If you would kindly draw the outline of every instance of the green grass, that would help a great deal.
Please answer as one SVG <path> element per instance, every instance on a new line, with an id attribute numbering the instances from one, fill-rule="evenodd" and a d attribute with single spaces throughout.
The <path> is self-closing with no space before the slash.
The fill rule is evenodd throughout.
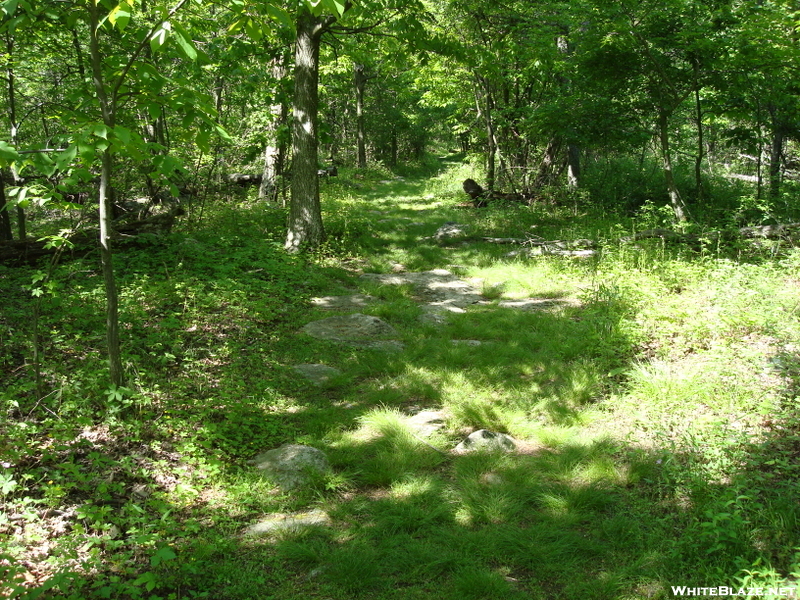
<path id="1" fill-rule="evenodd" d="M 720 246 L 696 250 L 655 242 L 619 243 L 636 220 L 576 205 L 474 209 L 459 207 L 461 181 L 475 169 L 457 161 L 395 175 L 379 168 L 358 179 L 347 170 L 323 189 L 328 242 L 313 254 L 287 257 L 280 248 L 284 210 L 252 204 L 245 196 L 222 207 L 209 202 L 204 220 L 144 248 L 125 248 L 117 257 L 128 387 L 109 390 L 103 356 L 102 284 L 95 255 L 64 262 L 54 270 L 55 293 L 40 298 L 42 369 L 38 391 L 31 364 L 33 302 L 28 290 L 35 268 L 1 268 L 5 308 L 0 320 L 0 582 L 5 597 L 100 598 L 329 599 L 627 599 L 672 597 L 671 586 L 795 586 L 800 576 L 800 421 L 798 417 L 800 252 L 788 247 Z M 377 301 L 362 310 L 392 323 L 406 348 L 399 353 L 355 349 L 298 335 L 304 323 L 333 314 L 309 307 L 310 297 L 369 292 Z M 412 271 L 445 268 L 474 283 L 488 301 L 437 326 L 424 321 L 410 286 L 382 286 L 357 279 L 360 272 L 391 272 L 399 264 Z M 253 471 L 246 460 L 284 443 L 306 443 L 326 451 L 334 471 L 291 493 L 281 492 Z M 508 258 L 511 247 L 482 242 L 484 236 L 523 237 L 530 233 L 546 239 L 592 238 L 601 242 L 602 252 L 590 260 L 558 257 Z M 331 523 L 259 538 L 241 536 L 244 528 L 266 514 L 324 509 Z M 456 455 L 449 452 L 468 432 L 483 428 L 510 434 L 523 444 L 520 453 Z M 291 369 L 297 363 L 323 363 L 344 371 L 326 386 L 312 387 Z M 422 440 L 407 419 L 420 409 L 442 410 L 445 428 Z M 428 238 L 447 220 L 467 224 L 475 234 L 467 244 L 439 244 Z M 552 299 L 548 309 L 529 312 L 498 306 L 502 300 Z"/>

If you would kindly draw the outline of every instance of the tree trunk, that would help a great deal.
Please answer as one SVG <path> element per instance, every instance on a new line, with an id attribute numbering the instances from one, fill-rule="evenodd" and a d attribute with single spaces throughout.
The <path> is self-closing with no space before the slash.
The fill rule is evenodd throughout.
<path id="1" fill-rule="evenodd" d="M 675 216 L 676 221 L 682 223 L 687 221 L 686 207 L 680 194 L 674 179 L 669 136 L 669 125 L 668 112 L 660 108 L 659 113 L 659 134 L 662 158 L 662 166 L 671 206 Z"/>
<path id="2" fill-rule="evenodd" d="M 283 55 L 273 60 L 272 69 L 272 74 L 274 82 L 273 95 L 273 103 L 270 108 L 271 117 L 266 130 L 267 142 L 264 166 L 258 195 L 259 199 L 277 201 L 277 179 L 280 174 L 283 161 L 283 152 L 284 148 L 279 136 L 280 127 L 285 123 L 287 114 L 286 104 L 283 100 L 282 87 L 282 82 L 287 73 Z"/>
<path id="3" fill-rule="evenodd" d="M 566 159 L 567 167 L 567 182 L 569 188 L 576 189 L 579 187 L 581 174 L 580 165 L 580 148 L 574 141 L 568 141 L 567 146 L 567 155 Z M 559 35 L 556 39 L 556 45 L 565 62 L 570 60 L 573 53 L 573 50 L 569 42 L 568 30 L 564 30 L 563 35 Z M 572 82 L 567 76 L 560 75 L 558 78 L 559 84 L 563 94 L 568 97 L 571 92 Z"/>
<path id="4" fill-rule="evenodd" d="M 7 62 L 6 74 L 8 107 L 8 116 L 10 127 L 10 140 L 13 146 L 17 147 L 18 139 L 18 125 L 16 111 L 16 96 L 15 75 L 13 59 L 14 55 L 14 39 L 10 33 L 6 31 L 6 40 Z M 27 236 L 26 227 L 26 215 L 23 207 L 17 204 L 16 209 L 18 234 L 19 240 L 25 240 Z M 12 181 L 12 185 L 16 186 L 20 183 L 16 167 L 12 165 L 10 169 Z"/>
<path id="5" fill-rule="evenodd" d="M 576 144 L 572 143 L 568 145 L 567 168 L 567 172 L 568 186 L 573 189 L 580 187 L 581 172 L 580 159 L 580 147 Z"/>
<path id="6" fill-rule="evenodd" d="M 110 235 L 112 215 L 110 184 L 112 168 L 111 146 L 102 152 L 102 160 L 99 190 L 99 214 L 101 262 L 106 294 L 106 335 L 109 360 L 109 371 L 111 384 L 115 386 L 123 385 L 123 373 L 120 348 L 118 316 L 118 299 L 113 262 L 113 255 Z M 93 82 L 100 106 L 103 122 L 108 128 L 113 128 L 115 123 L 115 108 L 112 101 L 108 96 L 102 70 L 102 58 L 97 37 L 97 31 L 99 23 L 98 7 L 92 1 L 89 5 L 90 21 L 90 58 Z"/>
<path id="7" fill-rule="evenodd" d="M 779 117 L 777 108 L 771 105 L 770 110 L 772 125 L 772 139 L 770 147 L 769 182 L 769 196 L 773 199 L 778 198 L 780 194 L 781 180 L 781 170 L 784 140 L 784 129 Z"/>
<path id="8" fill-rule="evenodd" d="M 537 175 L 533 185 L 536 190 L 549 185 L 552 185 L 560 173 L 563 172 L 563 154 L 560 161 L 559 156 L 563 142 L 559 136 L 553 136 L 548 143 L 541 161 Z"/>
<path id="9" fill-rule="evenodd" d="M 698 202 L 703 196 L 702 173 L 702 163 L 705 156 L 703 120 L 703 115 L 700 95 L 699 74 L 698 76 L 699 65 L 695 60 L 694 67 L 694 84 L 695 106 L 695 121 L 697 129 L 697 152 L 695 158 L 695 191 Z"/>
<path id="10" fill-rule="evenodd" d="M 365 86 L 368 79 L 364 72 L 365 68 L 363 64 L 353 63 L 356 104 L 357 145 L 358 167 L 363 169 L 367 167 L 366 148 L 366 138 L 364 108 L 364 98 Z"/>
<path id="11" fill-rule="evenodd" d="M 6 206 L 5 184 L 2 172 L 0 170 L 0 240 L 5 241 L 10 241 L 13 239 L 11 222 L 9 213 Z"/>
<path id="12" fill-rule="evenodd" d="M 488 81 L 482 78 L 479 79 L 483 89 L 484 97 L 484 104 L 483 108 L 487 137 L 486 179 L 488 191 L 493 191 L 496 183 L 496 163 L 497 151 L 494 118 L 494 101 Z"/>
<path id="13" fill-rule="evenodd" d="M 325 239 L 319 198 L 317 121 L 318 105 L 318 76 L 320 40 L 323 32 L 335 19 L 331 17 L 316 17 L 305 9 L 299 15 L 296 26 L 295 71 L 294 75 L 295 83 L 293 115 L 293 155 L 290 212 L 285 248 L 291 252 L 297 252 L 303 247 L 318 245 Z"/>

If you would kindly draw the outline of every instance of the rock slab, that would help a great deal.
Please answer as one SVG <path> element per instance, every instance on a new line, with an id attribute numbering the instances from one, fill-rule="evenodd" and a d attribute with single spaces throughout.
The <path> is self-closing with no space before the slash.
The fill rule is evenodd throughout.
<path id="1" fill-rule="evenodd" d="M 319 386 L 323 385 L 333 378 L 340 376 L 342 372 L 335 368 L 322 364 L 301 364 L 293 366 L 294 370 L 302 375 L 306 378 L 313 384 Z"/>
<path id="2" fill-rule="evenodd" d="M 455 448 L 454 452 L 458 454 L 464 454 L 478 451 L 489 452 L 510 452 L 516 450 L 516 443 L 511 437 L 505 434 L 493 432 L 485 429 L 481 429 L 472 433 Z"/>
<path id="3" fill-rule="evenodd" d="M 359 313 L 354 313 L 349 315 L 337 316 L 311 322 L 304 326 L 301 331 L 315 338 L 342 343 L 358 347 L 394 351 L 399 351 L 404 348 L 400 341 L 384 339 L 397 334 L 396 330 L 389 324 L 376 317 Z"/>
<path id="4" fill-rule="evenodd" d="M 314 307 L 326 310 L 343 310 L 360 309 L 374 302 L 375 299 L 371 296 L 362 294 L 355 294 L 344 296 L 329 296 L 312 298 L 311 303 Z"/>
<path id="5" fill-rule="evenodd" d="M 296 531 L 307 527 L 316 526 L 325 526 L 330 525 L 330 518 L 324 511 L 317 509 L 316 510 L 287 514 L 282 513 L 270 515 L 258 522 L 246 528 L 243 535 L 250 536 L 267 535 L 287 531 Z"/>
<path id="6" fill-rule="evenodd" d="M 249 462 L 283 490 L 290 490 L 301 486 L 307 482 L 309 478 L 317 474 L 323 474 L 330 471 L 330 465 L 324 453 L 318 449 L 308 446 L 292 444 L 286 444 L 278 448 L 261 453 Z"/>

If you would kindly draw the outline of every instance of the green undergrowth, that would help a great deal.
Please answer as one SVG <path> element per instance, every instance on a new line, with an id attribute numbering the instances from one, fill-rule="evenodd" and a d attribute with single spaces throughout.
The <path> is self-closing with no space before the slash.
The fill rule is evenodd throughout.
<path id="1" fill-rule="evenodd" d="M 97 256 L 90 254 L 63 260 L 44 281 L 36 268 L 1 268 L 4 307 L 0 321 L 0 582 L 1 596 L 14 598 L 413 599 L 673 598 L 672 586 L 794 588 L 800 575 L 800 467 L 800 420 L 797 413 L 800 253 L 781 244 L 684 247 L 649 239 L 633 245 L 619 239 L 644 225 L 648 214 L 620 217 L 589 209 L 587 198 L 529 206 L 463 207 L 460 181 L 474 173 L 472 165 L 455 160 L 398 174 L 379 167 L 363 174 L 343 169 L 338 179 L 322 186 L 328 241 L 314 252 L 288 257 L 281 248 L 285 210 L 240 197 L 205 209 L 168 236 L 117 252 L 126 387 L 108 387 L 103 354 L 103 296 Z M 303 324 L 331 315 L 309 303 L 314 296 L 368 293 L 376 299 L 361 310 L 393 325 L 405 349 L 395 353 L 342 346 L 298 334 Z M 415 289 L 360 281 L 360 272 L 419 271 L 446 268 L 480 289 L 486 301 L 437 324 L 426 321 Z M 248 459 L 286 442 L 312 445 L 326 451 L 334 471 L 289 494 L 254 473 Z M 599 251 L 590 258 L 508 255 L 516 246 L 485 242 L 484 237 L 532 237 L 548 240 L 593 239 Z M 268 514 L 323 509 L 330 523 L 258 537 L 242 536 L 245 527 Z M 452 447 L 478 428 L 508 434 L 520 442 L 517 454 L 453 454 Z M 313 387 L 291 368 L 300 363 L 325 363 L 343 374 Z M 422 410 L 440 410 L 443 428 L 423 438 L 409 425 L 408 416 Z M 467 226 L 463 238 L 439 244 L 431 236 L 447 221 Z M 525 311 L 502 304 L 529 299 L 543 301 L 540 310 Z M 33 362 L 34 326 L 38 330 L 39 374 Z"/>

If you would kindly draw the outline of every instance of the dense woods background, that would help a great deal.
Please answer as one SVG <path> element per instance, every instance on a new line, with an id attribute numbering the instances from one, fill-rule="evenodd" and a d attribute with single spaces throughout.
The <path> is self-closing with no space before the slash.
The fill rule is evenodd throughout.
<path id="1" fill-rule="evenodd" d="M 672 584 L 795 586 L 800 576 L 797 389 L 797 239 L 800 121 L 800 6 L 789 0 L 600 0 L 589 2 L 465 0 L 235 0 L 218 4 L 201 0 L 1 0 L 0 5 L 0 398 L 5 438 L 0 440 L 0 577 L 2 597 L 245 598 L 272 588 L 280 599 L 299 584 L 303 597 L 457 598 L 664 598 Z M 521 336 L 472 363 L 418 323 L 412 292 L 368 289 L 391 307 L 374 311 L 410 327 L 417 344 L 405 359 L 361 358 L 324 346 L 314 349 L 356 373 L 308 395 L 282 369 L 293 360 L 320 360 L 292 336 L 304 321 L 309 298 L 337 286 L 351 290 L 355 271 L 450 268 L 484 279 L 483 296 L 497 301 L 504 294 L 572 296 L 586 311 L 548 320 L 503 316 L 455 319 L 447 336 Z M 409 400 L 451 408 L 451 435 L 485 426 L 538 441 L 551 450 L 528 459 L 543 481 L 499 457 L 461 462 L 453 475 L 433 445 L 387 434 Z M 293 497 L 276 495 L 236 470 L 257 450 L 291 441 L 332 446 L 341 475 Z M 297 510 L 335 503 L 341 523 L 375 522 L 380 536 L 357 528 L 283 539 L 273 547 L 249 546 L 230 533 L 256 512 Z M 502 249 L 427 246 L 438 226 L 452 218 L 497 239 L 552 241 L 569 250 L 572 238 L 590 238 L 589 263 L 546 257 L 533 267 L 510 262 Z M 574 433 L 606 410 L 606 433 L 644 406 L 652 411 L 634 425 L 652 437 L 644 446 Z M 461 190 L 467 177 L 483 188 L 474 199 Z M 528 364 L 532 346 L 548 348 L 535 367 Z M 506 483 L 486 489 L 487 473 Z M 470 556 L 456 552 L 464 534 Z"/>

